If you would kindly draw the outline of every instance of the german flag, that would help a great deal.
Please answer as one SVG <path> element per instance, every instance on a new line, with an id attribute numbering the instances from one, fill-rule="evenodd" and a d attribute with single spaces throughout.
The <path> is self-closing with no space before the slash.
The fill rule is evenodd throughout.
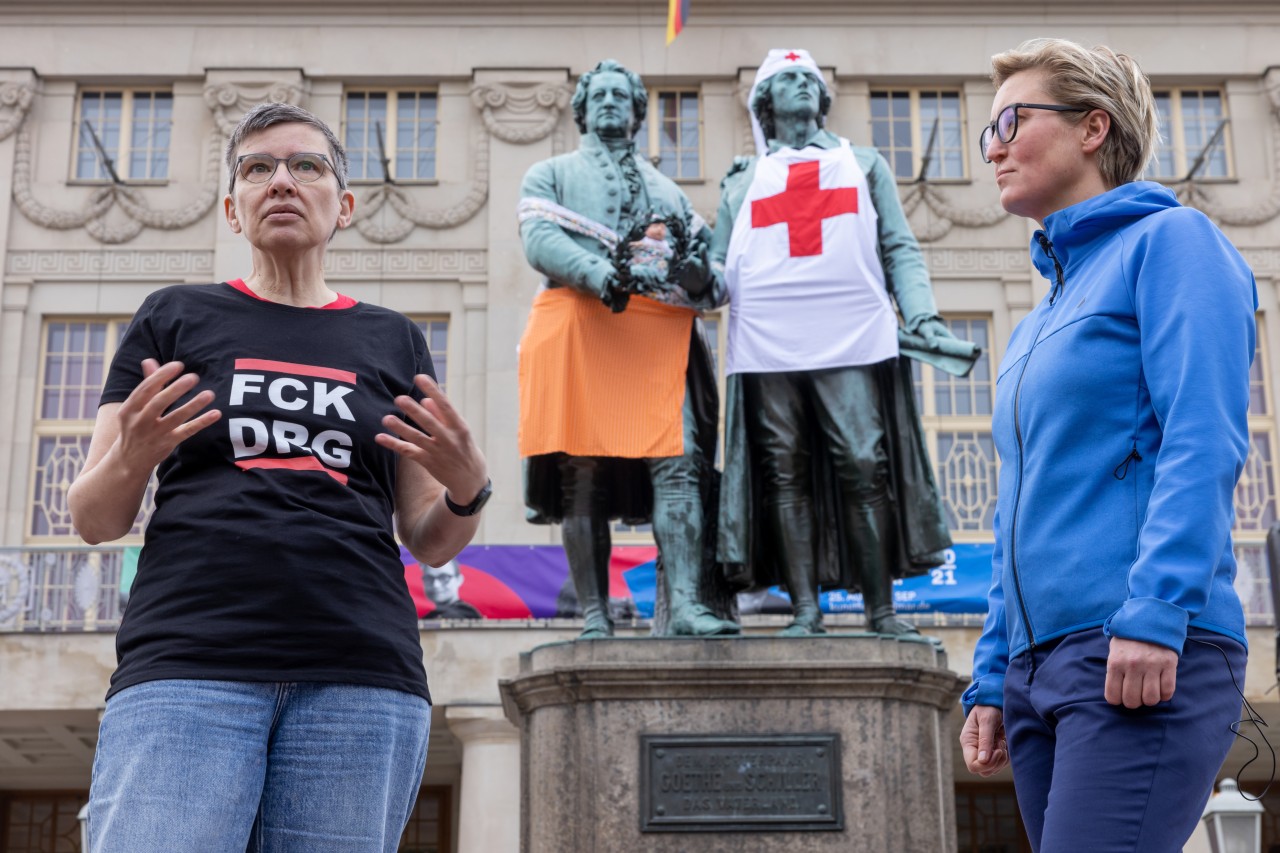
<path id="1" fill-rule="evenodd" d="M 690 0 L 668 0 L 669 9 L 668 18 L 666 44 L 670 45 L 682 31 L 688 18 Z"/>

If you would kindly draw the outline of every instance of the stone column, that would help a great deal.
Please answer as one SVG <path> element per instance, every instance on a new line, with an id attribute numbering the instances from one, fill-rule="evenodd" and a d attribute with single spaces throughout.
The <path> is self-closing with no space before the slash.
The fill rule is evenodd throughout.
<path id="1" fill-rule="evenodd" d="M 7 69 L 0 72 L 0 197 L 5 203 L 0 205 L 0 270 L 8 268 L 2 263 L 7 260 L 7 240 L 10 231 L 9 220 L 13 207 L 9 202 L 13 194 L 13 183 L 16 137 L 25 122 L 35 98 L 37 81 L 34 72 L 29 69 Z M 0 279 L 0 293 L 3 287 L 4 280 Z"/>
<path id="2" fill-rule="evenodd" d="M 11 402 L 17 398 L 21 335 L 30 288 L 29 283 L 10 282 L 7 248 L 13 205 L 9 203 L 12 196 L 17 136 L 34 101 L 37 82 L 35 72 L 29 69 L 6 69 L 0 73 L 0 198 L 5 203 L 0 203 L 0 303 L 3 307 L 3 319 L 0 323 L 0 351 L 5 355 L 0 360 L 0 399 Z M 0 435 L 10 437 L 0 442 L 0 483 L 13 483 L 15 460 L 26 458 L 16 455 L 12 439 L 15 435 L 14 406 L 10 404 L 0 416 Z M 0 530 L 12 541 L 21 536 L 21 526 L 25 505 L 21 503 L 11 504 L 8 498 L 20 491 L 11 488 L 0 493 Z M 6 286 L 17 287 L 11 293 Z"/>
<path id="3" fill-rule="evenodd" d="M 26 503 L 27 475 L 24 465 L 34 451 L 30 430 L 22 430 L 24 440 L 19 443 L 15 402 L 24 393 L 34 393 L 35 364 L 29 372 L 30 379 L 25 382 L 19 369 L 22 364 L 22 337 L 33 285 L 30 280 L 5 276 L 3 286 L 0 290 L 0 400 L 10 401 L 0 408 L 0 447 L 0 482 L 6 485 L 0 493 L 0 534 L 9 542 L 22 541 Z M 0 248 L 5 244 L 0 235 Z"/>
<path id="4" fill-rule="evenodd" d="M 515 853 L 519 850 L 520 816 L 518 809 L 503 812 L 497 804 L 520 804 L 520 733 L 506 718 L 501 707 L 495 706 L 450 706 L 445 708 L 445 719 L 450 729 L 463 745 L 457 853 Z"/>

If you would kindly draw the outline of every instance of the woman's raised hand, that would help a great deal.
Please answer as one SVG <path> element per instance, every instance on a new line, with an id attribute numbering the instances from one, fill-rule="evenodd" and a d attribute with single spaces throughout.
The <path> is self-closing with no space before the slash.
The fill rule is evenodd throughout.
<path id="1" fill-rule="evenodd" d="M 203 411 L 213 402 L 214 394 L 210 390 L 201 391 L 182 405 L 170 408 L 197 385 L 199 378 L 193 373 L 183 373 L 184 365 L 176 360 L 160 366 L 154 358 L 142 361 L 144 378 L 118 409 L 119 432 L 118 449 L 121 461 L 132 466 L 145 467 L 148 472 L 166 458 L 179 443 L 218 421 L 222 415 L 218 409 Z"/>
<path id="2" fill-rule="evenodd" d="M 486 460 L 474 441 L 466 422 L 434 380 L 426 375 L 420 374 L 415 377 L 415 384 L 425 395 L 421 403 L 406 395 L 397 396 L 395 403 L 416 427 L 391 414 L 384 417 L 383 425 L 387 432 L 376 436 L 377 443 L 420 465 L 447 490 L 456 502 L 466 503 L 476 496 L 488 481 Z"/>

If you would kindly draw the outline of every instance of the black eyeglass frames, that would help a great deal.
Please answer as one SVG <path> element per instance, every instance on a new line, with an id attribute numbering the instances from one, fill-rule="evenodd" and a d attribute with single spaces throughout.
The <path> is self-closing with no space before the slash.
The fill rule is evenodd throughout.
<path id="1" fill-rule="evenodd" d="M 1037 109 L 1061 112 L 1087 112 L 1092 108 L 1018 102 L 1008 105 L 1002 109 L 995 120 L 983 128 L 980 137 L 980 151 L 984 162 L 991 163 L 986 153 L 993 138 L 998 138 L 1003 144 L 1010 144 L 1014 139 L 1018 129 L 1018 110 L 1023 109 Z"/>

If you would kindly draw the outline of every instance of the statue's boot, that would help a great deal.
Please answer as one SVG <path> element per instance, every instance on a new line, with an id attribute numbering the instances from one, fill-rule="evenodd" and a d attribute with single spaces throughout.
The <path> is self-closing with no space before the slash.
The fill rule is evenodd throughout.
<path id="1" fill-rule="evenodd" d="M 562 523 L 562 538 L 573 581 L 584 619 L 584 628 L 578 639 L 597 639 L 613 636 L 613 624 L 608 612 L 608 574 L 611 545 L 607 520 L 588 515 L 565 516 Z"/>
<path id="2" fill-rule="evenodd" d="M 892 636 L 919 635 L 915 626 L 898 617 L 893 602 L 893 573 L 898 557 L 896 534 L 897 524 L 888 497 L 884 496 L 869 505 L 854 506 L 848 509 L 849 539 L 855 549 L 868 630 L 874 633 Z"/>
<path id="3" fill-rule="evenodd" d="M 813 515 L 809 507 L 795 506 L 789 513 L 785 507 L 771 506 L 768 510 L 773 528 L 774 542 L 780 546 L 781 557 L 785 562 L 783 573 L 792 603 L 793 621 L 780 632 L 780 636 L 803 636 L 826 633 L 818 600 L 817 578 Z"/>
<path id="4" fill-rule="evenodd" d="M 699 601 L 698 596 L 702 549 L 702 505 L 699 497 L 663 497 L 655 501 L 653 525 L 655 538 L 662 556 L 670 616 L 667 634 L 682 636 L 714 636 L 739 634 L 741 629 L 736 622 L 718 617 L 712 610 Z"/>

